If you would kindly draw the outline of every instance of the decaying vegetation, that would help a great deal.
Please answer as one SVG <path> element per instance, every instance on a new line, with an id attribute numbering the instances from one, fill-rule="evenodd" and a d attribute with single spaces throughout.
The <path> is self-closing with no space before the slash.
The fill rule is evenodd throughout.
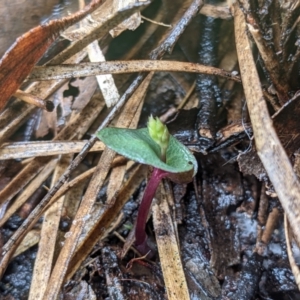
<path id="1" fill-rule="evenodd" d="M 53 20 L 26 33 L 9 49 L 0 61 L 0 142 L 0 158 L 1 252 L 0 273 L 2 277 L 1 293 L 21 297 L 11 278 L 21 265 L 29 267 L 34 262 L 29 299 L 104 299 L 108 297 L 121 299 L 298 299 L 300 284 L 299 267 L 300 223 L 299 146 L 299 116 L 300 1 L 255 1 L 251 0 L 227 1 L 122 1 L 95 1 L 85 7 L 83 0 L 78 0 L 81 11 L 60 20 Z M 181 185 L 164 181 L 157 191 L 147 231 L 158 251 L 154 258 L 140 257 L 134 246 L 133 227 L 148 171 L 146 166 L 129 161 L 104 146 L 93 133 L 107 126 L 127 128 L 145 127 L 145 121 L 151 113 L 167 123 L 170 132 L 193 151 L 200 167 L 193 183 Z M 40 59 L 56 38 L 55 45 Z M 26 283 L 21 293 L 27 298 Z"/>

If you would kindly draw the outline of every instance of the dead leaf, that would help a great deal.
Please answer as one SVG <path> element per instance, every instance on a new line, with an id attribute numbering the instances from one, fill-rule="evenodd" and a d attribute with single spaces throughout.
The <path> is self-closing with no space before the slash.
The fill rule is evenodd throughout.
<path id="1" fill-rule="evenodd" d="M 2 95 L 0 99 L 0 110 L 4 107 L 8 100 L 19 87 L 37 62 L 42 56 L 51 44 L 59 35 L 60 31 L 77 22 L 97 8 L 101 4 L 102 0 L 93 0 L 90 5 L 88 5 L 82 10 L 67 17 L 57 20 L 53 20 L 46 24 L 38 26 L 19 37 L 16 41 L 4 55 L 0 61 L 0 88 Z"/>

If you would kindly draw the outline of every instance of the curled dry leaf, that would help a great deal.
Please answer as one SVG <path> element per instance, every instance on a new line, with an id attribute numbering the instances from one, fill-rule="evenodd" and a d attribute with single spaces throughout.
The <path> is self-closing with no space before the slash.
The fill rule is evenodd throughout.
<path id="1" fill-rule="evenodd" d="M 38 26 L 18 38 L 15 42 L 4 55 L 0 61 L 0 89 L 2 95 L 0 99 L 0 110 L 4 107 L 8 100 L 19 87 L 37 62 L 42 56 L 50 45 L 59 35 L 60 31 L 77 22 L 97 8 L 101 4 L 102 0 L 94 0 L 82 10 L 67 17 L 65 17 L 59 20 L 53 20 L 46 24 Z"/>

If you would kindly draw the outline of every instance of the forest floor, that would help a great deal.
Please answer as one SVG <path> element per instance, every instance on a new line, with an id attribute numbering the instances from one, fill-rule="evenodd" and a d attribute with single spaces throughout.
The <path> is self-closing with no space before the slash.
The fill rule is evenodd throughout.
<path id="1" fill-rule="evenodd" d="M 62 32 L 59 27 L 49 33 L 49 39 L 59 31 L 60 35 L 34 68 L 24 67 L 25 74 L 6 68 L 5 59 L 0 60 L 0 87 L 6 73 L 13 72 L 12 78 L 22 77 L 20 89 L 31 95 L 31 104 L 22 100 L 25 96 L 15 90 L 0 112 L 0 220 L 1 274 L 0 299 L 71 299 L 242 299 L 300 299 L 299 285 L 300 243 L 299 225 L 300 205 L 299 133 L 300 124 L 298 103 L 300 50 L 300 2 L 288 1 L 242 1 L 228 6 L 230 2 L 206 1 L 153 0 L 149 1 L 128 1 L 123 10 L 106 0 L 86 21 L 79 22 Z M 152 258 L 141 257 L 135 249 L 134 234 L 137 212 L 151 169 L 116 154 L 95 137 L 97 130 L 108 126 L 130 128 L 146 128 L 149 115 L 157 116 L 166 123 L 171 134 L 191 150 L 198 162 L 198 171 L 191 183 L 180 184 L 164 180 L 156 193 L 146 230 L 156 250 Z M 19 35 L 43 22 L 74 13 L 83 2 L 75 0 L 62 3 L 54 1 L 28 1 L 25 7 L 0 4 L 0 22 L 7 26 L 0 32 L 1 56 Z M 39 40 L 25 36 L 19 43 L 28 41 L 24 48 L 33 47 L 23 58 L 20 50 L 18 64 L 36 57 Z M 101 58 L 101 49 L 109 64 L 95 65 L 83 64 Z M 85 39 L 99 41 L 82 50 Z M 13 13 L 24 16 L 19 23 L 9 16 Z M 59 68 L 65 60 L 71 70 Z M 66 53 L 74 45 L 75 52 L 68 57 Z M 13 51 L 9 49 L 10 63 L 14 60 Z M 130 16 L 130 20 L 115 26 Z"/>

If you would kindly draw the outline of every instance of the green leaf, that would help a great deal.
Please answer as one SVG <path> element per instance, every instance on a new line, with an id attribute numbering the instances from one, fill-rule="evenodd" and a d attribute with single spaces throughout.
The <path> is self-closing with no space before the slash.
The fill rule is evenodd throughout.
<path id="1" fill-rule="evenodd" d="M 173 173 L 188 173 L 192 176 L 196 174 L 197 170 L 197 163 L 191 152 L 182 144 L 172 136 L 170 136 L 169 147 L 168 145 L 166 156 L 166 163 L 160 160 L 160 155 L 161 151 L 159 146 L 150 136 L 147 128 L 139 129 L 109 128 L 106 128 L 97 132 L 97 137 L 105 143 L 110 148 L 120 154 L 132 160 L 158 168 Z"/>

